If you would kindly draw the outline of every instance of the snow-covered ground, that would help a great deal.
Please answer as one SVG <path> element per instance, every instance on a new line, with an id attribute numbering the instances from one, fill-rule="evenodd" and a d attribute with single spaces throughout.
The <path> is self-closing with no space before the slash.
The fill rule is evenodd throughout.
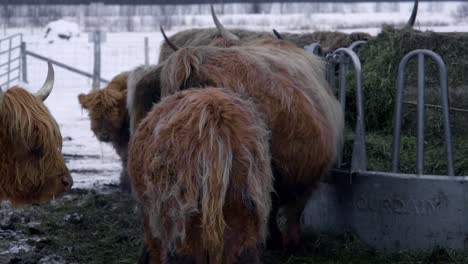
<path id="1" fill-rule="evenodd" d="M 90 123 L 86 111 L 82 110 L 78 102 L 78 94 L 89 92 L 91 87 L 91 80 L 55 66 L 56 75 L 55 88 L 46 103 L 60 125 L 64 141 L 63 151 L 75 182 L 75 187 L 85 188 L 118 181 L 121 165 L 118 157 L 109 145 L 99 143 L 90 130 Z M 337 30 L 346 32 L 361 31 L 378 34 L 381 24 L 401 24 L 407 21 L 412 7 L 411 3 L 400 4 L 399 11 L 374 12 L 369 4 L 363 4 L 359 12 L 347 12 L 347 8 L 343 8 L 339 13 L 276 15 L 219 15 L 222 21 L 228 28 L 233 26 L 258 30 L 269 30 L 275 28 L 281 31 L 308 32 L 319 30 Z M 109 80 L 115 75 L 144 63 L 144 38 L 149 37 L 150 63 L 156 63 L 162 36 L 157 31 L 138 33 L 107 33 L 106 42 L 102 44 L 102 77 Z M 69 41 L 60 41 L 50 44 L 43 36 L 43 29 L 6 29 L 7 35 L 20 32 L 24 33 L 24 39 L 27 44 L 27 49 L 88 72 L 92 72 L 93 60 L 93 46 L 87 33 L 83 32 Z M 459 2 L 445 3 L 436 10 L 430 11 L 426 3 L 422 3 L 416 26 L 419 30 L 450 31 L 468 31 L 468 22 L 455 21 L 452 16 Z M 29 57 L 27 63 L 29 86 L 36 90 L 42 84 L 46 76 L 47 68 L 45 62 Z M 180 18 L 185 21 L 168 32 L 169 35 L 186 28 L 213 26 L 210 15 L 199 16 L 191 15 Z"/>

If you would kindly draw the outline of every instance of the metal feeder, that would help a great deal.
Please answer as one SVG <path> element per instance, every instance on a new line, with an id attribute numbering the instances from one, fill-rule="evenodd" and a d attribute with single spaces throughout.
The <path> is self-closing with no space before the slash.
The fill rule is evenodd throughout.
<path id="1" fill-rule="evenodd" d="M 345 111 L 346 77 L 348 63 L 353 64 L 356 76 L 357 122 L 350 170 L 334 168 L 308 202 L 303 213 L 303 226 L 315 231 L 337 233 L 351 231 L 370 246 L 384 252 L 391 253 L 425 250 L 430 250 L 437 246 L 458 250 L 468 250 L 468 176 L 454 176 L 447 85 L 447 72 L 442 58 L 434 52 L 427 50 L 416 50 L 409 53 L 401 60 L 398 72 L 392 156 L 392 172 L 368 171 L 365 137 L 364 114 L 361 64 L 357 55 L 351 48 L 341 48 L 328 56 L 329 66 L 334 67 L 339 63 L 340 99 Z M 443 109 L 446 156 L 448 167 L 447 176 L 423 175 L 424 144 L 424 62 L 425 56 L 431 57 L 439 66 L 441 94 L 441 104 Z M 404 69 L 408 61 L 416 56 L 419 58 L 418 71 L 417 140 L 417 174 L 408 174 L 398 173 L 402 101 Z M 327 78 L 333 88 L 335 78 Z"/>

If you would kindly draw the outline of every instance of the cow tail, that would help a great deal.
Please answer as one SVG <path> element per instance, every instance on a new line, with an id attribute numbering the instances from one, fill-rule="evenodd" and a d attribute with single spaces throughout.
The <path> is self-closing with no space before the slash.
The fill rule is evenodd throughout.
<path id="1" fill-rule="evenodd" d="M 233 151 L 228 137 L 222 134 L 222 129 L 216 127 L 216 121 L 211 124 L 206 124 L 204 131 L 208 134 L 209 139 L 203 149 L 199 162 L 202 174 L 201 180 L 202 194 L 201 200 L 202 230 L 202 236 L 205 248 L 210 256 L 210 257 L 220 261 L 223 254 L 225 222 L 223 213 L 223 209 L 229 184 L 233 157 Z"/>

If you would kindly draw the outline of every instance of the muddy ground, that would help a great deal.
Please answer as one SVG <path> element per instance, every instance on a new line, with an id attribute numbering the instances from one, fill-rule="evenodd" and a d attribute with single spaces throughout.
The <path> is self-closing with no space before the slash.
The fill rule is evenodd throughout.
<path id="1" fill-rule="evenodd" d="M 49 203 L 21 208 L 12 208 L 7 202 L 0 205 L 0 263 L 11 264 L 29 264 L 38 263 L 42 264 L 87 263 L 103 264 L 112 263 L 136 263 L 138 258 L 142 241 L 142 231 L 131 196 L 120 192 L 117 186 L 107 185 L 98 190 L 80 189 L 74 189 L 68 194 L 63 197 Z M 414 255 L 402 255 L 384 256 L 367 247 L 351 234 L 345 234 L 337 236 L 309 234 L 306 238 L 304 246 L 300 249 L 298 254 L 291 256 L 283 255 L 277 252 L 264 252 L 263 259 L 264 263 L 327 263 L 331 264 L 362 263 L 468 263 L 468 257 L 457 253 L 439 249 Z"/>

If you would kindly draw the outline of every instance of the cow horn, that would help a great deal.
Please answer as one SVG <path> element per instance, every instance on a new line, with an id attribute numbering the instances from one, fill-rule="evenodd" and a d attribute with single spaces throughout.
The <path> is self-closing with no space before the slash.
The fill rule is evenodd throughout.
<path id="1" fill-rule="evenodd" d="M 284 39 L 279 32 L 274 29 L 273 28 L 273 32 L 275 36 L 279 39 L 283 40 Z"/>
<path id="2" fill-rule="evenodd" d="M 409 27 L 413 27 L 413 26 L 415 23 L 416 18 L 418 9 L 418 4 L 419 0 L 415 0 L 411 16 L 408 21 L 406 26 Z"/>
<path id="3" fill-rule="evenodd" d="M 35 96 L 42 100 L 43 101 L 45 101 L 50 94 L 53 88 L 54 82 L 54 70 L 52 65 L 49 61 L 48 64 L 48 71 L 46 79 L 41 89 L 35 93 Z"/>
<path id="4" fill-rule="evenodd" d="M 239 40 L 239 37 L 238 37 L 224 28 L 224 27 L 220 22 L 215 14 L 213 5 L 211 5 L 211 11 L 212 17 L 216 26 L 216 27 L 223 38 L 229 40 Z"/>
<path id="5" fill-rule="evenodd" d="M 165 32 L 162 27 L 163 26 L 160 26 L 160 30 L 167 44 L 175 51 L 177 51 L 179 49 L 175 44 L 171 42 L 165 33 Z"/>

